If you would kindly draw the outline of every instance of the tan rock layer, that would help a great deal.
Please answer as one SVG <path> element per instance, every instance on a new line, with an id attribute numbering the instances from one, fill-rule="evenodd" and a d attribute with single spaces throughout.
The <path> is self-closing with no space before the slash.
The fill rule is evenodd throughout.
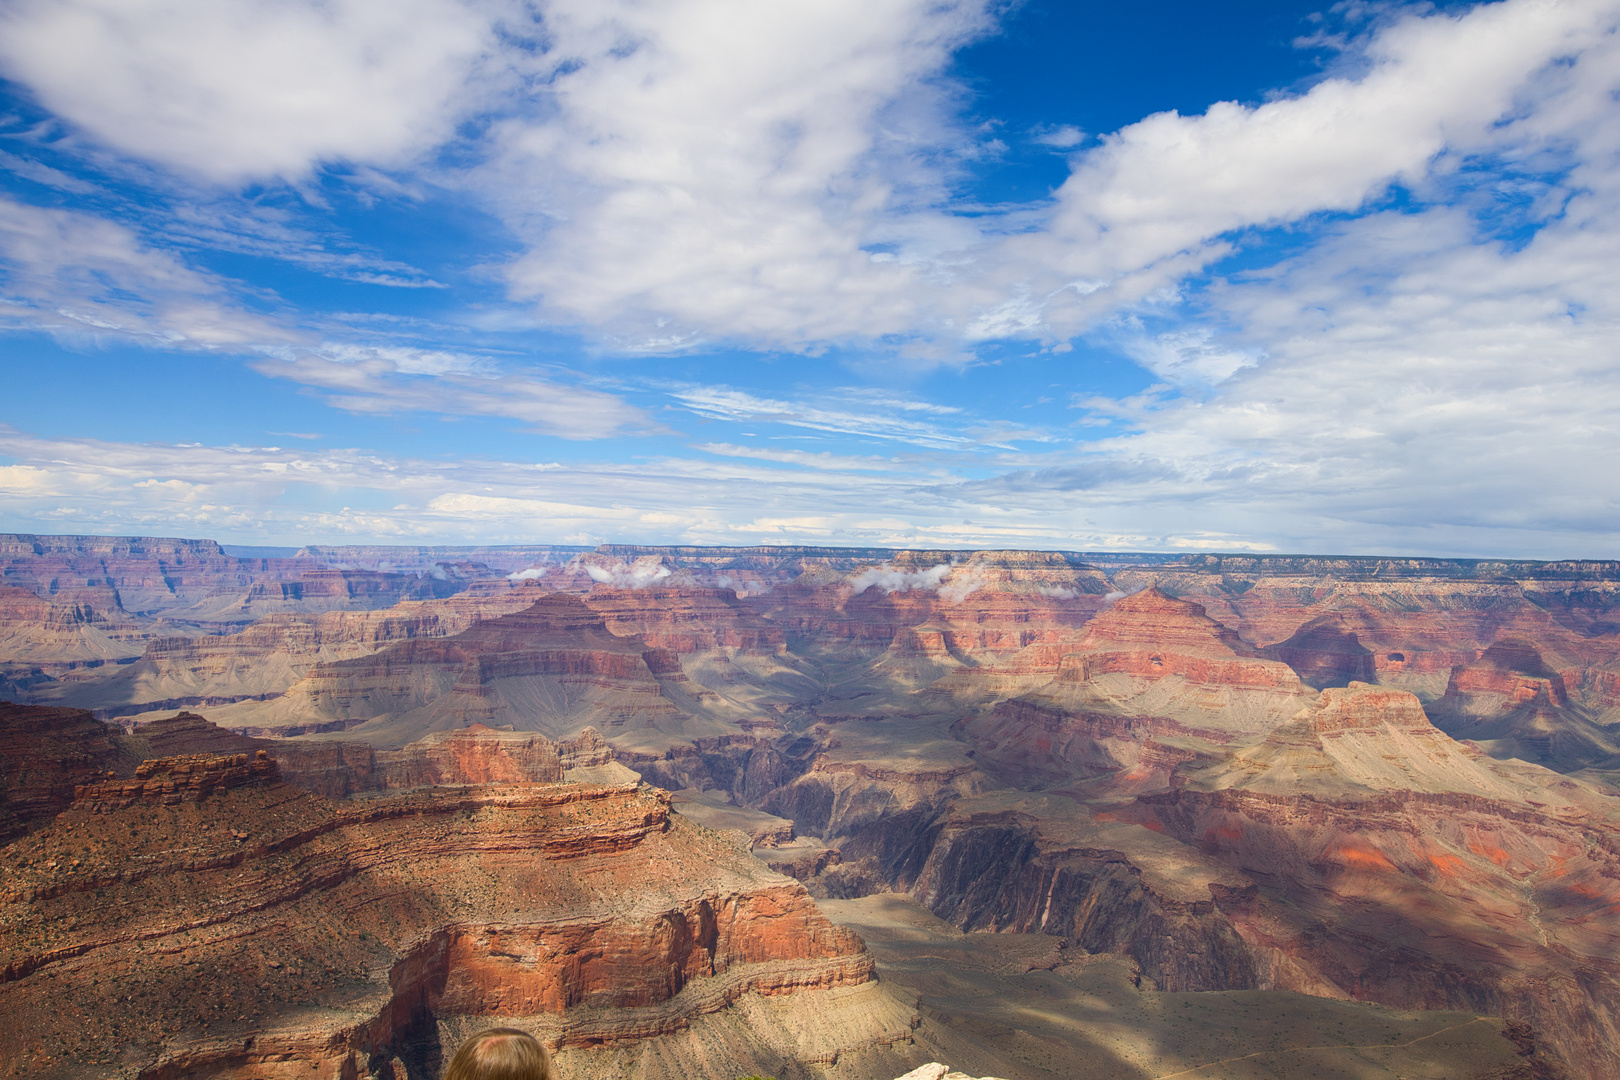
<path id="1" fill-rule="evenodd" d="M 433 1015 L 554 1014 L 565 1019 L 580 1009 L 580 1041 L 642 1038 L 672 1029 L 741 995 L 861 984 L 872 977 L 871 962 L 857 938 L 823 920 L 799 884 L 769 873 L 728 840 L 670 818 L 667 795 L 642 789 L 536 784 L 381 796 L 336 806 L 273 782 L 220 788 L 201 801 L 79 805 L 4 853 L 7 891 L 0 899 L 1 1009 L 18 1022 L 0 1033 L 0 1073 L 78 1076 L 100 1048 L 124 1046 L 141 1077 L 308 1075 L 312 1066 L 350 1077 L 379 1070 Z M 162 765 L 166 775 L 198 776 L 197 761 Z M 130 830 L 147 838 L 137 854 L 119 840 Z"/>

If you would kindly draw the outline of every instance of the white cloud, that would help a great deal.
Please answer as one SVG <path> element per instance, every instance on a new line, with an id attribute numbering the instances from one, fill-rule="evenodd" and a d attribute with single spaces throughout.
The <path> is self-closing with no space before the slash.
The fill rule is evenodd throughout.
<path id="1" fill-rule="evenodd" d="M 950 565 L 942 563 L 920 570 L 908 570 L 887 563 L 863 570 L 848 582 L 848 587 L 857 595 L 875 586 L 887 594 L 896 592 L 916 590 L 937 591 L 951 569 Z"/>
<path id="2" fill-rule="evenodd" d="M 915 460 L 888 457 L 839 455 L 834 453 L 752 447 L 723 443 L 695 444 L 694 449 L 720 456 L 769 461 L 825 471 L 857 471 L 888 472 L 905 471 L 913 475 L 923 472 L 939 474 L 938 466 L 930 467 Z"/>
<path id="3" fill-rule="evenodd" d="M 599 559 L 595 557 L 579 560 L 580 564 L 592 581 L 621 589 L 637 589 L 650 587 L 672 576 L 672 571 L 654 557 L 649 556 L 636 559 L 628 563 L 615 559 Z"/>
<path id="4" fill-rule="evenodd" d="M 1032 142 L 1059 149 L 1069 149 L 1077 146 L 1085 140 L 1086 133 L 1074 125 L 1065 124 L 1054 127 L 1039 129 L 1032 134 Z"/>
<path id="5" fill-rule="evenodd" d="M 73 194 L 86 195 L 95 194 L 99 191 L 95 185 L 39 162 L 0 150 L 0 168 L 39 184 Z"/>
<path id="6" fill-rule="evenodd" d="M 600 439 L 627 431 L 645 433 L 665 430 L 643 411 L 612 394 L 505 370 L 487 357 L 402 346 L 329 343 L 314 350 L 285 349 L 253 364 L 261 373 L 332 391 L 324 400 L 334 407 L 357 413 L 423 412 L 461 416 L 503 417 L 518 420 L 536 432 L 568 439 Z"/>
<path id="7" fill-rule="evenodd" d="M 442 141 L 505 68 L 547 76 L 494 121 L 459 172 L 423 167 L 409 179 L 464 184 L 487 199 L 526 247 L 508 281 L 546 315 L 619 345 L 657 352 L 718 338 L 818 352 L 827 343 L 856 342 L 926 365 L 984 338 L 1100 334 L 1174 387 L 1090 407 L 1132 433 L 1022 462 L 1000 478 L 952 481 L 952 451 L 1003 464 L 988 441 L 1030 435 L 970 426 L 969 414 L 899 394 L 665 387 L 693 415 L 908 444 L 925 463 L 707 444 L 729 458 L 556 468 L 371 459 L 352 453 L 22 443 L 1 477 L 12 519 L 139 529 L 141 521 L 391 536 L 584 536 L 710 542 L 763 538 L 855 543 L 1383 550 L 1502 554 L 1612 553 L 1620 543 L 1620 481 L 1590 463 L 1616 459 L 1620 324 L 1620 67 L 1613 0 L 1504 0 L 1455 14 L 1394 14 L 1349 50 L 1342 70 L 1300 95 L 1147 118 L 1070 155 L 1073 173 L 1050 203 L 1005 214 L 954 215 L 950 181 L 983 148 L 952 120 L 953 89 L 941 80 L 953 49 L 989 25 L 982 5 L 798 0 L 744 9 L 716 0 L 541 4 L 548 49 L 531 57 L 490 43 L 495 10 L 448 3 L 256 7 L 228 0 L 176 31 L 176 5 L 27 0 L 12 7 L 1 52 L 48 106 L 115 147 L 228 184 L 251 175 L 291 175 L 327 159 L 405 162 Z M 11 324 L 261 355 L 262 370 L 321 389 L 341 409 L 498 417 L 571 439 L 657 429 L 643 411 L 564 372 L 515 369 L 471 348 L 435 347 L 371 321 L 365 333 L 261 315 L 226 283 L 130 228 L 85 214 L 0 201 L 1 313 Z M 431 284 L 424 272 L 296 228 L 269 211 L 247 221 L 218 201 L 190 214 L 172 242 L 300 259 L 324 273 Z M 305 126 L 306 98 L 261 93 L 265 71 L 284 72 L 287 28 L 308 30 L 327 70 L 302 84 L 334 114 Z M 1290 230 L 1289 257 L 1208 283 L 1198 275 L 1257 228 Z M 300 484 L 376 493 L 364 509 L 275 509 Z M 55 35 L 82 25 L 85 57 L 107 68 L 106 81 L 84 80 Z M 411 40 L 362 72 L 354 60 L 409 22 Z M 415 63 L 422 83 L 395 97 L 354 90 L 392 86 Z M 1408 189 L 1399 211 L 1367 209 L 1394 183 Z M 107 28 L 147 13 L 122 45 Z M 1040 135 L 1062 150 L 1079 132 Z M 234 63 L 241 82 L 212 93 Z"/>
<path id="8" fill-rule="evenodd" d="M 973 445 L 978 441 L 926 417 L 948 417 L 961 412 L 958 408 L 854 388 L 842 388 L 833 395 L 810 395 L 795 401 L 767 398 L 728 387 L 676 386 L 666 392 L 699 416 L 736 422 L 777 423 L 813 430 L 904 442 L 935 449 L 962 449 Z"/>
<path id="9" fill-rule="evenodd" d="M 493 45 L 497 7 L 453 0 L 208 0 L 15 0 L 0 18 L 0 65 L 8 76 L 30 85 L 48 108 L 105 143 L 143 159 L 215 181 L 236 182 L 252 178 L 299 178 L 321 161 L 402 162 L 447 138 L 457 117 L 469 106 L 469 81 Z"/>
<path id="10" fill-rule="evenodd" d="M 150 246 L 129 228 L 87 213 L 32 206 L 0 197 L 0 272 L 4 273 L 0 315 L 17 325 L 50 330 L 71 337 L 125 337 L 165 347 L 221 348 L 296 341 L 300 335 L 243 309 L 233 301 L 224 282 L 193 269 L 172 254 Z"/>
<path id="11" fill-rule="evenodd" d="M 1151 335 L 1127 332 L 1120 342 L 1121 350 L 1154 375 L 1175 384 L 1212 384 L 1224 381 L 1242 369 L 1255 366 L 1261 358 L 1253 353 L 1220 344 L 1211 330 L 1204 326 Z"/>
<path id="12" fill-rule="evenodd" d="M 848 337 L 906 333 L 933 320 L 928 252 L 958 249 L 974 241 L 975 227 L 937 212 L 947 174 L 923 161 L 930 156 L 962 160 L 964 133 L 949 119 L 951 89 L 937 81 L 954 48 L 990 25 L 979 0 L 787 0 L 763 6 L 708 0 L 608 3 L 550 3 L 544 13 L 559 68 L 546 97 L 552 111 L 498 128 L 502 153 L 488 188 L 531 251 L 510 270 L 515 292 L 538 299 L 552 318 L 604 331 L 623 342 L 682 342 L 713 336 L 799 345 Z M 898 244 L 906 257 L 875 261 L 867 246 Z"/>
<path id="13" fill-rule="evenodd" d="M 969 220 L 948 215 L 948 172 L 973 156 L 973 136 L 950 123 L 939 77 L 951 47 L 985 26 L 980 8 L 890 1 L 852 13 L 839 4 L 781 4 L 739 21 L 719 2 L 547 8 L 559 55 L 580 65 L 557 75 L 550 92 L 555 112 L 500 128 L 502 154 L 486 180 L 531 252 L 511 269 L 515 291 L 537 298 L 550 317 L 659 350 L 717 337 L 792 348 L 889 335 L 937 343 L 917 357 L 949 357 L 954 343 L 1012 336 L 1059 340 L 1159 294 L 1228 252 L 1233 231 L 1296 222 L 1327 211 L 1354 211 L 1393 182 L 1419 185 L 1465 156 L 1501 146 L 1504 119 L 1535 111 L 1546 95 L 1548 64 L 1601 47 L 1620 10 L 1611 0 L 1505 0 L 1460 14 L 1398 17 L 1356 45 L 1341 75 L 1257 107 L 1218 102 L 1202 115 L 1157 114 L 1113 134 L 1081 155 L 1045 217 L 1035 208 Z M 1243 367 L 1238 353 L 1200 351 L 1192 367 L 1203 380 Z M 886 135 L 894 115 L 917 118 L 900 144 Z M 948 164 L 919 165 L 924 148 Z"/>
<path id="14" fill-rule="evenodd" d="M 254 199 L 223 196 L 206 202 L 196 194 L 177 207 L 159 227 L 164 241 L 178 247 L 228 252 L 281 260 L 335 279 L 400 288 L 446 288 L 418 268 L 362 248 L 333 228 L 312 227 L 286 206 L 268 205 Z"/>
<path id="15" fill-rule="evenodd" d="M 547 0 L 524 10 L 500 0 L 434 0 L 184 4 L 176 0 L 20 0 L 8 14 L 0 59 L 61 115 L 125 151 L 223 182 L 300 174 L 322 161 L 418 163 L 413 177 L 467 186 L 488 200 L 527 250 L 506 268 L 513 295 L 621 350 L 670 351 L 717 339 L 811 351 L 835 342 L 874 344 L 913 364 L 962 359 L 963 345 L 994 338 L 1064 339 L 1167 291 L 1229 250 L 1233 233 L 1357 208 L 1395 181 L 1419 187 L 1540 124 L 1562 129 L 1559 62 L 1602 48 L 1620 10 L 1612 0 L 1505 0 L 1457 14 L 1396 17 L 1353 45 L 1338 76 L 1256 107 L 1218 102 L 1202 115 L 1155 114 L 1082 151 L 1050 205 L 972 216 L 955 213 L 951 183 L 985 152 L 980 135 L 953 119 L 960 92 L 945 76 L 954 49 L 993 28 L 985 0 L 792 0 L 742 7 L 728 0 Z M 407 286 L 437 285 L 417 269 L 299 232 L 260 207 L 225 225 L 211 209 L 176 225 L 190 241 L 293 259 L 332 276 Z M 452 138 L 453 120 L 478 115 L 488 129 L 468 128 L 458 170 L 426 165 L 421 155 Z M 1238 352 L 1200 349 L 1190 370 L 1206 381 L 1240 368 Z M 1035 137 L 1068 146 L 1082 133 L 1060 125 Z"/>

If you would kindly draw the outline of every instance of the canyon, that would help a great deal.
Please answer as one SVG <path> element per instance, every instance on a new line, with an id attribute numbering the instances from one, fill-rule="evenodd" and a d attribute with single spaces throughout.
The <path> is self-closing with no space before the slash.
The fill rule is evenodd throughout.
<path id="1" fill-rule="evenodd" d="M 1620 563 L 801 548 L 324 548 L 238 553 L 206 540 L 9 536 L 0 538 L 0 1000 L 0 1071 L 14 1076 L 430 1078 L 465 1035 L 495 1021 L 531 1029 L 555 1049 L 563 1075 L 894 1078 L 932 1062 L 1004 1079 L 1285 1075 L 1557 1078 L 1620 1074 Z"/>

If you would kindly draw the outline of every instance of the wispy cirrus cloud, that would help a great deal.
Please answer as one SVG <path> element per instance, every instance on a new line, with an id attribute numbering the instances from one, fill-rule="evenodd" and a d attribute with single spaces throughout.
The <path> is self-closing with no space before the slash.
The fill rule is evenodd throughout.
<path id="1" fill-rule="evenodd" d="M 853 388 L 830 396 L 813 395 L 796 400 L 768 398 L 728 387 L 679 386 L 666 389 L 669 396 L 699 416 L 736 422 L 781 424 L 810 430 L 909 443 L 933 449 L 959 449 L 972 445 L 976 440 L 954 431 L 941 421 L 961 413 L 959 408 Z"/>
<path id="2" fill-rule="evenodd" d="M 31 205 L 0 197 L 0 274 L 4 274 L 0 313 L 16 326 L 46 329 L 72 337 L 116 336 L 158 346 L 209 348 L 240 348 L 258 344 L 295 342 L 304 335 L 237 304 L 226 283 L 145 242 L 135 231 L 97 215 Z"/>
<path id="3" fill-rule="evenodd" d="M 329 343 L 312 350 L 278 350 L 279 355 L 255 361 L 256 370 L 271 376 L 290 379 L 325 392 L 327 403 L 350 412 L 382 414 L 414 412 L 461 417 L 485 417 L 517 420 L 535 432 L 573 440 L 601 439 L 624 433 L 661 433 L 668 430 L 643 411 L 615 395 L 550 378 L 509 370 L 487 356 L 395 345 L 365 346 L 348 343 Z"/>

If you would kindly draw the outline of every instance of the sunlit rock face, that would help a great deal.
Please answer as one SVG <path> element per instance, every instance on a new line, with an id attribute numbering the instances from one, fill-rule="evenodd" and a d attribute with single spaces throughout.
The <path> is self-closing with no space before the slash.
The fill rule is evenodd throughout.
<path id="1" fill-rule="evenodd" d="M 864 1080 L 895 1078 L 931 1060 L 1010 1080 L 1050 1076 L 1049 1037 L 1022 1005 L 976 1027 L 974 997 L 948 978 L 917 990 L 920 953 L 874 983 L 872 955 L 820 913 L 889 897 L 966 941 L 999 940 L 1074 990 L 1070 1005 L 1102 994 L 1267 995 L 1312 1017 L 1336 1001 L 1501 1018 L 1467 1036 L 1479 1061 L 1572 1077 L 1620 1075 L 1620 915 L 1620 569 L 1612 565 L 1203 556 L 1106 562 L 1061 553 L 608 548 L 593 552 L 409 551 L 237 561 L 208 546 L 38 538 L 5 549 L 8 654 L 2 660 L 0 770 L 6 917 L 0 1007 L 27 1018 L 0 1048 L 13 1074 L 175 1076 L 430 1076 L 459 1040 L 488 1021 L 527 1025 L 555 1045 L 566 1075 L 807 1077 L 832 1065 Z M 1097 1052 L 1112 1045 L 1089 1013 L 1069 1034 Z M 147 570 L 167 559 L 181 567 L 164 601 Z M 1190 1010 L 1154 1046 L 1182 1045 Z M 1177 1071 L 1138 1056 L 1135 1076 Z"/>
<path id="2" fill-rule="evenodd" d="M 476 734 L 422 748 L 449 783 L 351 802 L 333 802 L 286 785 L 268 752 L 178 755 L 144 761 L 129 775 L 79 784 L 68 806 L 4 849 L 4 974 L 0 994 L 10 1023 L 0 1038 L 0 1062 L 35 1075 L 83 1075 L 110 1061 L 148 1076 L 356 1075 L 372 1071 L 431 1075 L 438 1066 L 438 1024 L 472 1016 L 524 1021 L 557 1046 L 599 1046 L 665 1035 L 744 996 L 861 990 L 872 982 L 872 964 L 859 939 L 822 918 L 801 885 L 765 869 L 734 834 L 705 831 L 671 815 L 667 794 L 646 787 L 510 780 L 504 774 L 532 758 L 533 745 Z M 72 750 L 98 766 L 119 764 L 115 734 Z M 58 743 L 40 746 L 35 756 L 61 752 Z"/>

